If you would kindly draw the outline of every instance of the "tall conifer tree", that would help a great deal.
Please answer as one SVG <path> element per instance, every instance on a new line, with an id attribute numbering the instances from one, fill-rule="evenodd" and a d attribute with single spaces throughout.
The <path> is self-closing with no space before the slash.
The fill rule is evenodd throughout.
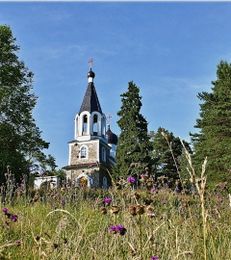
<path id="1" fill-rule="evenodd" d="M 231 180 L 231 64 L 221 61 L 217 69 L 217 79 L 212 82 L 212 90 L 210 93 L 206 92 L 199 93 L 198 97 L 202 102 L 200 105 L 200 118 L 198 119 L 195 127 L 200 129 L 199 133 L 192 135 L 192 139 L 194 143 L 195 153 L 195 162 L 198 166 L 201 165 L 205 157 L 208 156 L 207 172 L 209 177 L 208 181 L 215 183 L 226 180 Z"/>
<path id="2" fill-rule="evenodd" d="M 142 105 L 141 101 L 141 97 L 139 94 L 139 89 L 134 82 L 128 82 L 128 91 L 122 94 L 121 97 L 122 105 L 118 115 L 120 118 L 117 122 L 121 130 L 121 135 L 120 133 L 116 156 L 117 165 L 116 166 L 116 171 L 117 175 L 122 176 L 126 176 L 129 174 L 135 174 L 140 173 L 144 171 L 145 167 L 149 166 L 150 160 L 150 150 L 151 148 L 147 130 L 147 121 L 140 112 Z"/>
<path id="3" fill-rule="evenodd" d="M 181 141 L 179 137 L 175 137 L 173 133 L 161 127 L 160 127 L 154 135 L 153 138 L 153 149 L 152 156 L 155 163 L 155 165 L 157 176 L 163 176 L 161 175 L 171 178 L 176 179 L 180 178 L 179 173 L 181 170 L 181 164 L 183 151 L 183 147 L 181 143 Z M 191 150 L 189 145 L 186 141 L 182 140 L 187 150 L 191 153 Z"/>

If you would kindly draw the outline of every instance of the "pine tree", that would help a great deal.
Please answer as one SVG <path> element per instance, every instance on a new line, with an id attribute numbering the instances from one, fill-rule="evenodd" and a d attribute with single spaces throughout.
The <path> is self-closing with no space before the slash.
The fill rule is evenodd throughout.
<path id="1" fill-rule="evenodd" d="M 154 135 L 153 140 L 153 151 L 152 155 L 153 159 L 154 160 L 156 165 L 155 165 L 157 176 L 163 176 L 161 175 L 171 178 L 176 179 L 180 178 L 179 173 L 181 170 L 181 163 L 183 151 L 183 149 L 180 138 L 179 137 L 175 137 L 173 133 L 165 129 L 160 127 Z M 190 153 L 191 151 L 190 146 L 187 142 L 183 140 L 183 142 L 186 148 Z"/>
<path id="2" fill-rule="evenodd" d="M 121 97 L 122 105 L 118 115 L 120 118 L 117 122 L 121 130 L 121 133 L 119 137 L 118 145 L 116 155 L 116 160 L 117 162 L 115 171 L 117 174 L 117 176 L 126 176 L 130 174 L 138 174 L 144 171 L 145 167 L 148 167 L 150 162 L 150 143 L 147 131 L 147 121 L 140 112 L 142 105 L 141 101 L 141 97 L 139 94 L 139 88 L 132 82 L 128 82 L 128 91 L 122 94 Z"/>
<path id="3" fill-rule="evenodd" d="M 17 53 L 19 49 L 15 42 L 16 40 L 13 36 L 10 27 L 6 26 L 0 26 L 0 181 L 3 181 L 7 166 L 9 165 L 13 174 L 14 173 L 18 179 L 21 175 L 29 172 L 29 168 L 34 160 L 43 154 L 42 149 L 48 148 L 48 143 L 41 138 L 41 133 L 39 129 L 36 125 L 32 115 L 32 111 L 36 104 L 36 98 L 32 91 L 32 87 L 33 73 L 26 68 L 23 62 L 19 60 Z"/>
<path id="4" fill-rule="evenodd" d="M 208 157 L 207 172 L 209 181 L 214 184 L 220 181 L 231 180 L 231 114 L 231 64 L 221 61 L 217 68 L 217 79 L 212 82 L 212 88 L 210 93 L 206 92 L 199 93 L 198 97 L 202 102 L 200 105 L 200 117 L 197 121 L 195 127 L 201 130 L 199 132 L 191 136 L 194 143 L 195 155 L 195 162 L 199 171 L 199 167 L 206 156 Z"/>

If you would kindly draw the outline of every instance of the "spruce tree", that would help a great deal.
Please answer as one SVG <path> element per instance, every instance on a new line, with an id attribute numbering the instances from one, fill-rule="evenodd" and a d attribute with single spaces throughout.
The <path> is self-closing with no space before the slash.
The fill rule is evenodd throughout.
<path id="1" fill-rule="evenodd" d="M 195 155 L 195 163 L 197 166 L 198 170 L 204 159 L 207 155 L 208 161 L 207 167 L 208 181 L 212 184 L 222 181 L 231 181 L 231 167 L 231 64 L 221 61 L 217 68 L 217 79 L 212 82 L 212 87 L 211 92 L 203 92 L 198 94 L 198 97 L 202 103 L 200 105 L 200 117 L 197 121 L 195 127 L 199 129 L 198 133 L 191 136 L 194 143 Z"/>
<path id="2" fill-rule="evenodd" d="M 17 46 L 10 27 L 3 25 L 5 26 L 0 26 L 0 181 L 3 181 L 7 166 L 10 166 L 11 172 L 19 178 L 23 174 L 27 174 L 33 162 L 43 155 L 42 149 L 48 148 L 48 143 L 41 138 L 41 133 L 38 127 L 36 126 L 35 121 L 32 115 L 32 111 L 36 104 L 36 97 L 32 90 L 33 73 L 25 66 L 23 62 L 19 60 L 17 54 L 19 47 Z"/>
<path id="3" fill-rule="evenodd" d="M 151 148 L 147 130 L 147 122 L 143 115 L 139 112 L 142 106 L 141 100 L 141 96 L 139 94 L 140 91 L 136 84 L 132 82 L 128 82 L 128 91 L 124 93 L 121 96 L 122 105 L 120 110 L 118 113 L 119 118 L 118 122 L 117 122 L 121 130 L 118 143 L 116 155 L 116 167 L 115 171 L 117 174 L 117 176 L 126 176 L 130 174 L 138 174 L 144 171 L 145 167 L 149 167 L 150 161 L 150 150 Z"/>
<path id="4" fill-rule="evenodd" d="M 181 176 L 179 176 L 179 172 L 181 171 L 181 163 L 183 151 L 183 149 L 180 138 L 179 137 L 175 137 L 173 133 L 165 129 L 160 127 L 154 135 L 153 140 L 153 151 L 152 156 L 155 163 L 156 172 L 157 176 L 165 176 L 169 178 L 177 179 Z M 191 149 L 190 148 L 189 143 L 183 140 L 183 142 L 187 150 L 191 153 Z"/>

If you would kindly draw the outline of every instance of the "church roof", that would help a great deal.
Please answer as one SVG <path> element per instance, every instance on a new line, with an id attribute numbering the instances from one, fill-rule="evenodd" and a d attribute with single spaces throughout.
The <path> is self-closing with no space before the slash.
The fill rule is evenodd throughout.
<path id="1" fill-rule="evenodd" d="M 110 125 L 108 125 L 108 129 L 106 133 L 106 136 L 109 144 L 112 144 L 117 145 L 118 141 L 118 139 L 117 135 L 112 132 L 110 128 Z"/>
<path id="2" fill-rule="evenodd" d="M 94 84 L 93 82 L 89 82 L 88 85 L 81 107 L 79 113 L 86 111 L 90 112 L 90 113 L 95 111 L 100 113 L 102 114 L 101 106 L 100 105 Z"/>

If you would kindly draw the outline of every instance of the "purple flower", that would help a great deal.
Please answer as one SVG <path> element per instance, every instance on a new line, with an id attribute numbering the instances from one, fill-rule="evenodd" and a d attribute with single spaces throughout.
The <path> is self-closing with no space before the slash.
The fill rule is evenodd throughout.
<path id="1" fill-rule="evenodd" d="M 116 233 L 117 233 L 117 226 L 115 224 L 114 226 L 110 226 L 109 228 L 109 232 Z"/>
<path id="2" fill-rule="evenodd" d="M 5 215 L 9 212 L 9 209 L 7 208 L 3 208 L 2 210 Z"/>
<path id="3" fill-rule="evenodd" d="M 109 227 L 109 231 L 115 234 L 117 233 L 121 235 L 125 235 L 126 231 L 127 231 L 125 227 L 123 225 L 119 224 L 120 225 L 116 225 Z"/>
<path id="4" fill-rule="evenodd" d="M 117 232 L 121 235 L 125 235 L 126 231 L 127 231 L 125 227 L 123 225 L 119 224 L 118 226 L 117 224 Z"/>
<path id="5" fill-rule="evenodd" d="M 134 177 L 130 176 L 127 178 L 127 182 L 131 184 L 135 183 L 136 181 L 136 179 Z"/>
<path id="6" fill-rule="evenodd" d="M 124 229 L 124 226 L 120 224 L 116 226 L 117 231 L 119 232 Z"/>
<path id="7" fill-rule="evenodd" d="M 10 217 L 11 221 L 16 222 L 17 222 L 18 218 L 18 216 L 16 215 L 11 215 Z"/>
<path id="8" fill-rule="evenodd" d="M 157 256 L 151 256 L 151 260 L 159 260 L 159 257 Z"/>
<path id="9" fill-rule="evenodd" d="M 112 201 L 113 200 L 109 197 L 105 197 L 103 200 L 103 203 L 106 205 L 110 205 Z"/>

